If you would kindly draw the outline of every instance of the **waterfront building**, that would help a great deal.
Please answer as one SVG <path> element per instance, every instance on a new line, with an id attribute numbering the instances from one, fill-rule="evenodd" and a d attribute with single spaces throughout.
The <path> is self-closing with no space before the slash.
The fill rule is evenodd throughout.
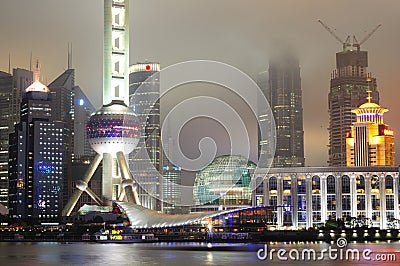
<path id="1" fill-rule="evenodd" d="M 252 171 L 256 168 L 256 165 L 245 158 L 237 155 L 226 155 L 217 157 L 212 162 L 197 173 L 193 189 L 194 203 L 196 207 L 192 208 L 192 212 L 197 212 L 203 210 L 214 210 L 233 209 L 251 205 L 251 197 L 252 193 L 250 184 Z"/>
<path id="2" fill-rule="evenodd" d="M 8 207 L 8 167 L 9 145 L 9 135 L 10 131 L 9 127 L 10 105 L 9 103 L 11 98 L 12 92 L 12 78 L 11 74 L 4 72 L 0 72 L 0 204 Z"/>
<path id="3" fill-rule="evenodd" d="M 346 133 L 346 152 L 347 166 L 395 166 L 394 137 L 394 131 L 390 129 L 387 124 L 384 124 L 383 118 L 384 114 L 388 109 L 383 108 L 376 104 L 371 102 L 371 97 L 368 97 L 368 102 L 362 105 L 358 108 L 351 111 L 356 114 L 356 121 L 351 127 L 351 131 Z"/>
<path id="4" fill-rule="evenodd" d="M 368 56 L 367 51 L 362 51 L 358 48 L 354 50 L 346 49 L 340 52 L 336 53 L 336 68 L 331 75 L 330 90 L 328 98 L 329 118 L 329 159 L 328 163 L 332 166 L 345 166 L 347 162 L 346 157 L 346 133 L 350 131 L 352 125 L 356 120 L 356 115 L 351 111 L 364 103 L 367 96 L 367 91 L 371 91 L 372 102 L 379 104 L 379 93 L 377 89 L 377 81 L 368 71 Z"/>
<path id="5" fill-rule="evenodd" d="M 9 135 L 14 129 L 14 125 L 19 122 L 22 96 L 22 91 L 32 83 L 32 72 L 27 70 L 17 68 L 19 69 L 13 69 L 13 74 L 0 71 L 0 204 L 8 207 L 8 170 L 9 148 Z"/>
<path id="6" fill-rule="evenodd" d="M 273 163 L 273 167 L 295 167 L 304 166 L 305 162 L 304 153 L 303 109 L 302 106 L 302 94 L 299 62 L 297 58 L 289 54 L 275 57 L 270 60 L 269 65 L 269 81 L 267 87 L 261 88 L 270 105 L 275 122 L 276 134 L 276 145 Z M 267 122 L 269 117 L 260 117 L 261 121 Z M 260 148 L 264 143 L 260 142 Z"/>
<path id="7" fill-rule="evenodd" d="M 22 219 L 26 219 L 30 221 L 52 221 L 57 220 L 61 212 L 62 196 L 62 190 L 64 174 L 63 163 L 65 159 L 65 152 L 63 144 L 64 140 L 64 126 L 62 122 L 54 121 L 52 115 L 51 93 L 48 87 L 44 85 L 39 81 L 40 73 L 38 64 L 37 62 L 34 82 L 26 88 L 22 98 L 20 121 L 15 127 L 15 131 L 10 134 L 9 163 L 9 214 L 11 218 Z"/>
<path id="8" fill-rule="evenodd" d="M 72 171 L 71 167 L 73 147 L 73 123 L 71 111 L 73 110 L 72 105 L 72 92 L 75 82 L 75 70 L 69 68 L 48 85 L 52 95 L 51 107 L 53 120 L 58 121 L 63 123 L 63 135 L 64 133 L 63 141 L 64 153 L 65 153 L 63 165 L 64 178 L 63 191 L 63 199 L 62 206 L 64 206 L 70 194 L 67 188 L 71 182 L 72 176 Z"/>
<path id="9" fill-rule="evenodd" d="M 367 225 L 384 229 L 388 228 L 388 222 L 394 219 L 399 219 L 399 167 L 379 166 L 371 167 L 309 167 L 258 169 L 253 177 L 255 180 L 254 184 L 261 184 L 253 189 L 252 202 L 254 206 L 269 206 L 273 219 L 279 229 L 295 229 L 312 227 L 324 224 L 328 220 L 342 219 L 348 223 L 353 217 L 363 220 Z"/>
<path id="10" fill-rule="evenodd" d="M 134 178 L 138 183 L 138 193 L 141 205 L 154 210 L 162 211 L 163 205 L 162 199 L 163 187 L 160 173 L 162 172 L 161 147 L 160 114 L 160 103 L 159 99 L 160 91 L 160 79 L 159 81 L 160 64 L 153 62 L 146 62 L 144 63 L 138 63 L 130 66 L 129 83 L 129 90 L 130 106 L 139 119 L 141 131 L 141 137 L 138 145 L 136 149 L 130 156 L 130 168 L 134 174 Z"/>

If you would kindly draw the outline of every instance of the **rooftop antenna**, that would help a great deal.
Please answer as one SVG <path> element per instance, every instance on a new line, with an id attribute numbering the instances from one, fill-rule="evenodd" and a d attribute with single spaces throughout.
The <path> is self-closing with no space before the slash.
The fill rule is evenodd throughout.
<path id="1" fill-rule="evenodd" d="M 9 52 L 9 58 L 8 62 L 9 60 L 8 65 L 8 73 L 11 74 L 11 56 Z"/>
<path id="2" fill-rule="evenodd" d="M 30 58 L 29 71 L 32 71 L 32 50 L 30 53 Z"/>
<path id="3" fill-rule="evenodd" d="M 367 79 L 368 84 L 368 88 L 367 93 L 368 94 L 367 97 L 368 103 L 371 103 L 371 98 L 372 100 L 371 93 L 371 82 L 372 80 L 369 76 Z"/>
<path id="4" fill-rule="evenodd" d="M 72 69 L 72 42 L 70 43 L 68 43 L 68 62 L 67 69 Z"/>
<path id="5" fill-rule="evenodd" d="M 40 69 L 39 60 L 37 59 L 35 68 L 34 73 L 34 81 L 40 81 Z"/>

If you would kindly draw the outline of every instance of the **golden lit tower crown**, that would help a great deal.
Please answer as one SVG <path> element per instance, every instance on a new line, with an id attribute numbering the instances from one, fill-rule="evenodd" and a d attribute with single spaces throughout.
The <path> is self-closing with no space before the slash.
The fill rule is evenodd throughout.
<path id="1" fill-rule="evenodd" d="M 355 109 L 351 111 L 356 114 L 356 122 L 351 126 L 351 131 L 346 133 L 346 154 L 347 166 L 394 166 L 394 132 L 388 128 L 388 124 L 384 124 L 383 114 L 389 111 L 389 110 L 371 102 L 370 90 L 368 93 L 367 102 Z"/>
<path id="2" fill-rule="evenodd" d="M 356 114 L 357 123 L 358 122 L 371 122 L 379 124 L 383 124 L 383 114 L 390 110 L 387 109 L 382 107 L 375 103 L 372 103 L 371 100 L 370 91 L 368 91 L 368 95 L 367 100 L 369 101 L 365 103 L 360 106 L 356 109 L 352 110 L 352 112 Z"/>

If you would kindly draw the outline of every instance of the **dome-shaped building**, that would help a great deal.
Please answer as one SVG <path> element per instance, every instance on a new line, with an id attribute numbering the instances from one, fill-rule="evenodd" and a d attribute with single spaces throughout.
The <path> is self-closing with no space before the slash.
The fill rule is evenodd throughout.
<path id="1" fill-rule="evenodd" d="M 251 171 L 255 169 L 256 165 L 252 162 L 241 156 L 235 155 L 226 155 L 215 158 L 210 164 L 199 171 L 196 177 L 193 190 L 194 200 L 196 205 L 251 205 L 251 189 L 250 185 L 251 177 Z"/>

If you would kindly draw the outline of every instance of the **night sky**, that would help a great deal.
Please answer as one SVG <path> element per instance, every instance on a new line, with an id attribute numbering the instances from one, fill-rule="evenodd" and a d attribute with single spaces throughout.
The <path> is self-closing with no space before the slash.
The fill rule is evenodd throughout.
<path id="1" fill-rule="evenodd" d="M 320 19 L 333 28 L 341 38 L 355 34 L 359 41 L 378 24 L 384 24 L 361 48 L 369 52 L 369 70 L 377 79 L 382 105 L 391 111 L 385 115 L 385 121 L 399 134 L 400 130 L 398 97 L 400 61 L 400 19 L 399 15 L 400 1 L 396 0 L 375 1 L 369 0 L 338 0 L 334 1 L 306 0 L 301 1 L 219 0 L 186 1 L 178 0 L 131 0 L 131 40 L 130 63 L 147 60 L 160 62 L 162 67 L 183 61 L 195 59 L 209 59 L 231 64 L 258 80 L 261 72 L 267 70 L 269 58 L 281 47 L 286 47 L 298 55 L 300 61 L 303 95 L 306 166 L 327 165 L 328 123 L 327 100 L 330 75 L 335 66 L 335 54 L 343 47 L 316 21 Z M 103 0 L 0 0 L 0 70 L 8 72 L 8 54 L 11 53 L 11 67 L 29 68 L 30 53 L 42 63 L 43 81 L 49 83 L 67 68 L 67 42 L 73 42 L 73 66 L 76 70 L 76 82 L 86 93 L 96 107 L 101 106 L 102 73 Z M 400 158 L 400 138 L 396 136 L 397 163 Z"/>

